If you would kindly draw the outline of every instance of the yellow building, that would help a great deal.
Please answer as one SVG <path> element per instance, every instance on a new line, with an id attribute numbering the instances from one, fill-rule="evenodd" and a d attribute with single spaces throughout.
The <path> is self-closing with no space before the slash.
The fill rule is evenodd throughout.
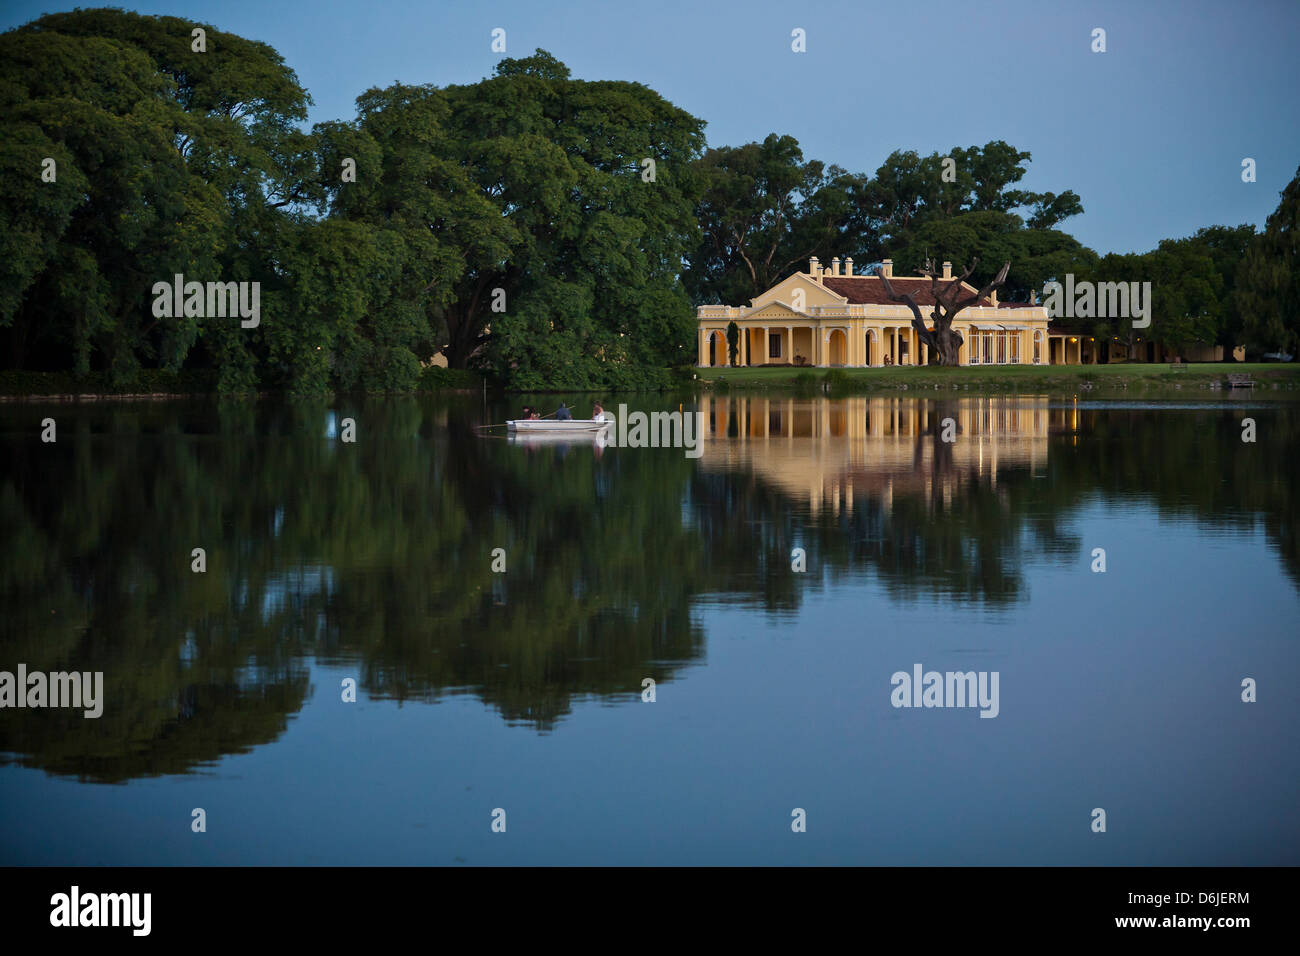
<path id="1" fill-rule="evenodd" d="M 796 272 L 744 306 L 711 305 L 698 307 L 698 364 L 703 367 L 729 365 L 726 326 L 734 321 L 740 331 L 738 365 L 803 365 L 819 367 L 856 367 L 927 364 L 928 351 L 911 325 L 913 315 L 907 305 L 889 301 L 879 276 L 854 274 L 853 260 L 835 258 L 826 269 L 813 257 L 806 272 Z M 960 364 L 1048 364 L 1048 314 L 1042 305 L 1030 303 L 998 303 L 996 291 L 987 298 L 959 313 L 952 327 L 963 335 Z M 881 266 L 897 292 L 913 292 L 926 317 L 933 302 L 929 277 L 894 277 L 891 260 L 885 259 Z M 1063 342 L 1066 360 L 1075 364 L 1082 360 L 1076 343 Z M 951 263 L 943 262 L 943 279 L 952 280 Z M 979 291 L 963 282 L 970 295 Z"/>
<path id="2" fill-rule="evenodd" d="M 1187 362 L 1222 362 L 1226 358 L 1223 345 L 1209 344 L 1191 344 L 1175 348 L 1139 335 L 1135 337 L 1131 345 L 1127 338 L 1090 335 L 1082 323 L 1066 319 L 1050 321 L 1048 330 L 1050 364 L 1062 364 L 1061 355 L 1069 355 L 1068 364 L 1109 364 L 1130 362 L 1159 363 L 1182 361 Z M 1245 360 L 1244 346 L 1232 349 L 1232 360 L 1240 362 Z"/>

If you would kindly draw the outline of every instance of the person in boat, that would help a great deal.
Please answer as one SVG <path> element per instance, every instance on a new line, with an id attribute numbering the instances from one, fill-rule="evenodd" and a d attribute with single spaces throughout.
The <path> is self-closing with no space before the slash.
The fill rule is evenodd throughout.
<path id="1" fill-rule="evenodd" d="M 526 420 L 531 419 L 533 415 L 533 409 L 529 406 L 523 406 L 521 418 Z"/>
<path id="2" fill-rule="evenodd" d="M 556 420 L 563 421 L 568 421 L 572 420 L 571 412 L 565 403 L 561 402 L 560 405 L 555 414 Z"/>
<path id="3" fill-rule="evenodd" d="M 531 420 L 536 420 L 540 419 L 540 413 L 535 409 L 530 409 L 527 417 Z"/>
<path id="4" fill-rule="evenodd" d="M 592 417 L 593 421 L 604 421 L 604 413 L 602 405 L 598 402 L 593 404 L 593 410 Z"/>

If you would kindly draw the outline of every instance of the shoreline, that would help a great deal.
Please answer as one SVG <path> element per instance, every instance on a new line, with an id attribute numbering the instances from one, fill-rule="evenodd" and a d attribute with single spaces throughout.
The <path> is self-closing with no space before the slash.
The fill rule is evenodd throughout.
<path id="1" fill-rule="evenodd" d="M 1157 391 L 1174 393 L 1187 390 L 1237 392 L 1300 388 L 1300 363 L 1195 363 L 1179 369 L 1165 364 L 1118 363 L 1109 365 L 1036 366 L 1030 365 L 966 366 L 905 366 L 866 368 L 838 368 L 752 367 L 699 369 L 699 385 L 716 391 L 762 389 L 796 389 L 856 394 L 875 391 L 924 390 L 972 390 L 1011 393 L 1041 393 L 1045 391 Z M 1254 385 L 1243 388 L 1230 386 L 1229 375 L 1247 375 Z"/>
<path id="2" fill-rule="evenodd" d="M 126 401 L 225 400 L 260 400 L 270 398 L 295 398 L 290 392 L 260 391 L 244 393 L 192 392 L 106 393 L 72 393 L 50 394 L 42 393 L 0 394 L 0 403 L 43 402 L 65 403 Z M 328 399 L 340 395 L 390 396 L 394 395 L 409 396 L 437 394 L 475 394 L 478 390 L 467 388 L 425 389 L 406 392 L 364 393 L 334 392 L 296 396 L 302 400 Z"/>
<path id="3" fill-rule="evenodd" d="M 1164 364 L 1116 364 L 1111 365 L 1049 366 L 906 366 L 867 368 L 803 368 L 790 366 L 697 368 L 693 377 L 666 391 L 688 390 L 702 393 L 755 392 L 774 390 L 837 395 L 925 391 L 971 391 L 1010 394 L 1076 393 L 1081 391 L 1100 394 L 1220 392 L 1238 395 L 1300 389 L 1300 363 L 1199 363 L 1176 369 Z M 241 400 L 293 397 L 290 393 L 272 390 L 241 393 L 225 393 L 199 388 L 106 391 L 92 382 L 88 391 L 69 391 L 66 373 L 27 373 L 49 376 L 54 390 L 0 392 L 0 403 L 85 403 L 122 401 Z M 298 397 L 315 399 L 354 394 L 383 395 L 476 394 L 482 389 L 482 382 L 472 386 L 461 384 L 394 392 L 330 392 Z M 641 392 L 637 389 L 489 389 L 495 394 L 613 394 Z M 1230 387 L 1228 375 L 1247 375 L 1252 387 Z"/>

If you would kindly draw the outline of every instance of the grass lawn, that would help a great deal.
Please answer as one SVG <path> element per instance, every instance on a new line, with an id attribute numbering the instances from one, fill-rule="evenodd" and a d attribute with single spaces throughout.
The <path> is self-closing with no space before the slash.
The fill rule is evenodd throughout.
<path id="1" fill-rule="evenodd" d="M 1178 386 L 1200 388 L 1226 384 L 1228 374 L 1249 374 L 1258 385 L 1293 388 L 1300 384 L 1300 363 L 1192 363 L 1184 370 L 1174 370 L 1162 362 L 1100 365 L 1006 365 L 950 367 L 928 366 L 901 366 L 877 368 L 812 369 L 792 367 L 742 368 L 699 368 L 698 373 L 701 383 L 726 386 L 786 388 L 828 385 L 838 390 L 865 391 L 876 389 L 922 388 L 968 386 L 973 388 L 1019 391 L 1042 391 L 1087 389 L 1170 388 Z"/>

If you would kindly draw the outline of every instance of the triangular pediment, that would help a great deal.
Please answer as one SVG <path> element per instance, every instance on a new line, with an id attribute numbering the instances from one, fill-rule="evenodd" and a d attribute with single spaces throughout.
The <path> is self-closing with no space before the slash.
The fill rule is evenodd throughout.
<path id="1" fill-rule="evenodd" d="M 847 300 L 844 296 L 820 284 L 804 273 L 794 273 L 772 287 L 765 292 L 751 300 L 751 308 L 758 310 L 775 301 L 790 303 L 797 303 L 802 299 L 805 308 L 794 310 L 801 312 L 812 306 L 824 306 L 844 304 Z"/>
<path id="2" fill-rule="evenodd" d="M 769 302 L 759 309 L 752 310 L 746 315 L 746 319 L 770 317 L 786 317 L 793 316 L 807 318 L 807 313 L 796 308 L 788 302 L 776 300 Z"/>

